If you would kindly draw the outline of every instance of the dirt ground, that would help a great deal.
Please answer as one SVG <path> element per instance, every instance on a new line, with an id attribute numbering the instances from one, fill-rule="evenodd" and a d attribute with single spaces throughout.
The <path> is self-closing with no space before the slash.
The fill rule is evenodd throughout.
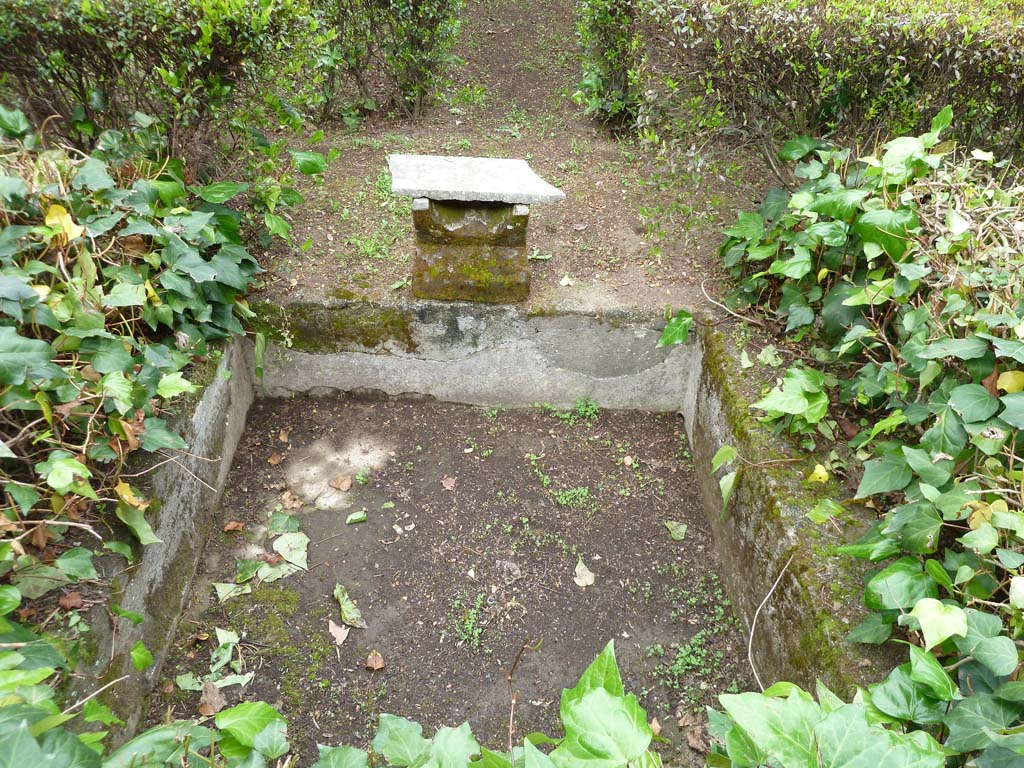
<path id="1" fill-rule="evenodd" d="M 526 9 L 511 0 L 482 0 L 466 3 L 457 54 L 464 63 L 453 70 L 453 82 L 429 114 L 418 121 L 373 117 L 357 129 L 329 128 L 309 147 L 324 152 L 334 147 L 340 154 L 318 181 L 304 180 L 302 190 L 308 201 L 292 211 L 292 246 L 279 242 L 263 259 L 267 272 L 262 298 L 277 302 L 363 298 L 385 301 L 408 298 L 413 242 L 409 200 L 392 197 L 386 155 L 394 152 L 526 158 L 540 175 L 567 193 L 562 203 L 532 206 L 528 241 L 534 287 L 528 303 L 534 307 L 568 306 L 598 309 L 621 307 L 708 306 L 703 292 L 718 296 L 720 229 L 735 220 L 735 210 L 750 208 L 771 182 L 767 169 L 752 148 L 729 137 L 675 152 L 672 168 L 657 160 L 655 150 L 628 136 L 615 137 L 571 100 L 581 74 L 570 0 L 537 0 Z"/>
<path id="2" fill-rule="evenodd" d="M 241 636 L 232 657 L 239 673 L 256 672 L 249 685 L 222 688 L 227 704 L 259 698 L 276 705 L 289 718 L 290 737 L 303 765 L 315 761 L 315 743 L 364 745 L 373 737 L 377 714 L 385 711 L 417 719 L 427 731 L 468 720 L 481 743 L 499 749 L 507 742 L 509 695 L 505 674 L 523 643 L 530 643 L 514 675 L 518 737 L 537 730 L 558 736 L 558 698 L 609 640 L 614 640 L 625 683 L 662 727 L 668 742 L 657 747 L 676 764 L 703 764 L 702 707 L 723 690 L 749 685 L 744 637 L 715 576 L 715 558 L 681 421 L 675 414 L 603 411 L 588 401 L 565 413 L 544 406 L 520 411 L 388 400 L 302 399 L 258 402 L 251 411 L 222 505 L 221 527 L 229 529 L 209 543 L 207 558 L 151 711 L 151 720 L 197 715 L 201 694 L 175 686 L 176 675 L 208 675 L 218 627 Z M 274 560 L 267 519 L 275 512 L 293 515 L 308 539 L 308 569 L 218 603 L 211 582 L 235 582 L 237 559 Z M 334 591 L 337 584 L 345 586 L 368 625 L 352 629 L 339 647 L 328 623 L 343 624 Z M 383 656 L 384 668 L 374 672 L 365 665 L 373 650 Z M 346 525 L 349 516 L 362 511 L 367 521 Z"/>

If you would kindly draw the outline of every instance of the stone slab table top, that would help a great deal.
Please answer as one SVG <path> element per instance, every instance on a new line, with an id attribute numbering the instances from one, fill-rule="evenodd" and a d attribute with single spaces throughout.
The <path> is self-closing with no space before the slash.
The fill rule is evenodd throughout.
<path id="1" fill-rule="evenodd" d="M 525 160 L 515 159 L 399 154 L 389 155 L 389 165 L 392 176 L 392 191 L 395 195 L 466 202 L 502 202 L 512 204 L 531 204 L 560 201 L 565 197 L 565 193 L 543 180 L 531 169 Z"/>

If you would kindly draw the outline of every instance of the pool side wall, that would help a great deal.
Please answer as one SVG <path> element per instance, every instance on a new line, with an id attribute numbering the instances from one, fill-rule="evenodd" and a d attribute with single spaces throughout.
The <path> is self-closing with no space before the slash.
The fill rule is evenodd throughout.
<path id="1" fill-rule="evenodd" d="M 225 347 L 223 357 L 206 371 L 203 391 L 182 405 L 178 421 L 190 449 L 152 471 L 148 487 L 159 501 L 148 515 L 161 542 L 144 548 L 137 566 L 114 580 L 113 602 L 146 618 L 140 626 L 120 617 L 112 627 L 103 614 L 93 616 L 93 662 L 68 693 L 73 702 L 110 680 L 129 675 L 103 697 L 128 721 L 113 737 L 113 744 L 136 730 L 162 669 L 207 539 L 220 534 L 218 503 L 254 395 L 278 397 L 356 393 L 424 397 L 485 406 L 526 407 L 542 403 L 565 409 L 581 398 L 594 398 L 602 408 L 670 411 L 682 413 L 696 467 L 707 467 L 721 445 L 734 445 L 746 462 L 724 514 L 718 482 L 723 472 L 698 471 L 706 510 L 720 559 L 722 580 L 740 618 L 750 630 L 758 607 L 781 572 L 779 584 L 761 609 L 753 636 L 751 657 L 764 684 L 785 679 L 811 688 L 818 677 L 840 693 L 849 694 L 857 682 L 879 679 L 892 660 L 875 647 L 867 658 L 840 639 L 859 617 L 860 570 L 828 553 L 831 546 L 856 532 L 857 521 L 825 527 L 811 524 L 805 516 L 822 489 L 813 492 L 801 483 L 807 459 L 794 463 L 756 421 L 738 389 L 742 373 L 728 349 L 729 341 L 711 325 L 696 322 L 687 344 L 657 349 L 663 318 L 627 311 L 597 317 L 570 312 L 525 313 L 515 307 L 433 302 L 381 306 L 358 301 L 332 304 L 254 305 L 268 342 L 262 382 L 255 382 L 252 343 L 238 338 Z M 128 652 L 141 639 L 155 656 L 155 664 L 140 674 L 132 668 Z"/>

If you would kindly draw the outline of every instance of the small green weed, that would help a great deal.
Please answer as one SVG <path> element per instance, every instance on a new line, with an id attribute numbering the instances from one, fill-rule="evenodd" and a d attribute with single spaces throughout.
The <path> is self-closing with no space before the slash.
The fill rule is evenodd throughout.
<path id="1" fill-rule="evenodd" d="M 467 606 L 461 598 L 456 598 L 452 603 L 452 622 L 455 635 L 459 642 L 469 647 L 474 651 L 479 651 L 482 647 L 482 637 L 484 629 L 481 623 L 481 615 L 484 611 L 485 597 L 484 593 L 478 593 L 472 604 Z"/>

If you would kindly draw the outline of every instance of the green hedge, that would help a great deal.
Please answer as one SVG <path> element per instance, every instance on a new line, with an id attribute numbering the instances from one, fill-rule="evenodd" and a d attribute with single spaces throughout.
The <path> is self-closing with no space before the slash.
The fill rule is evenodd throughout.
<path id="1" fill-rule="evenodd" d="M 246 83 L 259 83 L 272 68 L 269 63 L 289 25 L 304 20 L 301 0 L 185 0 L 171 3 L 160 0 L 73 0 L 59 4 L 43 0 L 11 0 L 0 5 L 0 71 L 5 97 L 21 106 L 35 126 L 54 115 L 63 119 L 49 123 L 47 132 L 87 147 L 106 129 L 125 130 L 136 111 L 155 117 L 166 125 L 170 148 L 175 155 L 184 148 L 193 153 L 213 119 L 240 101 Z"/>
<path id="2" fill-rule="evenodd" d="M 678 81 L 699 82 L 711 103 L 725 107 L 733 122 L 858 139 L 927 130 L 931 114 L 950 104 L 959 118 L 956 139 L 978 146 L 1018 151 L 1024 143 L 1024 18 L 1020 4 L 1007 0 L 881 1 L 875 0 L 684 0 L 679 2 L 649 0 L 647 40 L 663 60 L 666 76 Z"/>

